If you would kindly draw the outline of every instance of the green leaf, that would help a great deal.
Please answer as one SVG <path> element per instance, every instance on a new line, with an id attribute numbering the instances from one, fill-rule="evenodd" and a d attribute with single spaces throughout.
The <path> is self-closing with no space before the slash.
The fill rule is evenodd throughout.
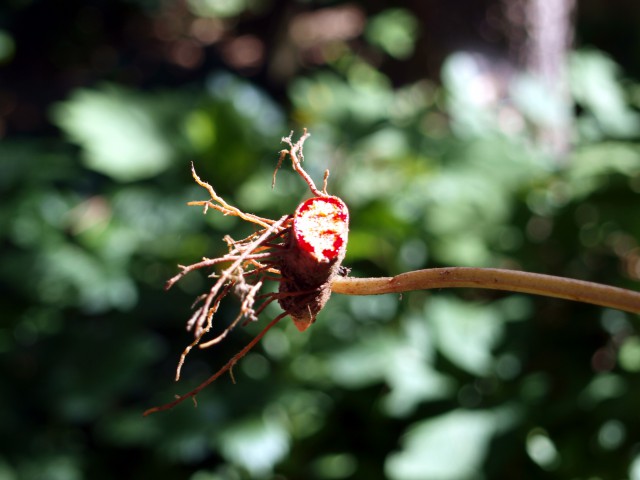
<path id="1" fill-rule="evenodd" d="M 14 40 L 10 33 L 5 30 L 0 30 L 0 65 L 8 63 L 13 59 L 15 52 L 16 45 Z"/>
<path id="2" fill-rule="evenodd" d="M 425 310 L 425 316 L 433 324 L 439 350 L 454 364 L 472 374 L 485 375 L 492 369 L 495 360 L 492 351 L 501 339 L 503 334 L 503 317 L 496 307 L 471 304 L 455 298 L 439 296 L 432 299 L 428 304 Z"/>
<path id="3" fill-rule="evenodd" d="M 162 127 L 168 113 L 161 110 L 167 106 L 162 99 L 145 97 L 140 94 L 116 87 L 107 87 L 100 90 L 78 90 L 66 101 L 56 106 L 53 113 L 55 122 L 62 128 L 71 140 L 83 147 L 83 158 L 88 167 L 123 182 L 142 179 L 154 176 L 164 171 L 170 164 L 173 154 L 173 149 L 166 132 Z"/>
<path id="4" fill-rule="evenodd" d="M 585 51 L 572 54 L 570 63 L 571 87 L 576 101 L 586 108 L 593 114 L 604 133 L 618 137 L 629 137 L 637 135 L 640 124 L 640 116 L 628 107 L 624 92 L 618 78 L 619 74 L 617 65 L 603 53 L 594 51 Z"/>
<path id="5" fill-rule="evenodd" d="M 272 418 L 252 418 L 247 420 L 236 422 L 220 435 L 220 449 L 225 458 L 249 470 L 253 476 L 266 476 L 278 462 L 286 456 L 289 451 L 290 440 L 287 432 L 281 423 Z"/>
<path id="6" fill-rule="evenodd" d="M 611 174 L 616 173 L 629 177 L 637 176 L 640 172 L 640 149 L 636 144 L 609 141 L 592 144 L 576 150 L 573 156 L 571 164 L 567 172 L 573 196 L 580 199 L 605 186 L 609 183 Z"/>
<path id="7" fill-rule="evenodd" d="M 504 409 L 500 411 L 475 411 L 455 410 L 435 418 L 413 424 L 402 440 L 402 450 L 388 456 L 385 466 L 386 473 L 393 480 L 452 480 L 481 478 L 480 470 L 489 446 L 492 436 L 512 424 L 515 419 L 514 411 Z"/>
<path id="8" fill-rule="evenodd" d="M 329 371 L 335 382 L 349 388 L 361 388 L 384 380 L 391 390 L 384 400 L 384 408 L 391 416 L 404 416 L 410 414 L 420 402 L 445 398 L 452 394 L 455 385 L 452 379 L 436 370 L 432 365 L 434 355 L 431 334 L 422 318 L 404 318 L 402 335 L 393 335 L 386 331 L 382 331 L 378 334 L 370 334 L 351 347 L 329 358 Z"/>
<path id="9" fill-rule="evenodd" d="M 418 21 L 409 11 L 399 8 L 385 10 L 370 20 L 367 26 L 365 34 L 367 38 L 371 43 L 380 47 L 388 54 L 393 57 L 399 59 L 406 59 L 413 53 L 418 33 Z"/>

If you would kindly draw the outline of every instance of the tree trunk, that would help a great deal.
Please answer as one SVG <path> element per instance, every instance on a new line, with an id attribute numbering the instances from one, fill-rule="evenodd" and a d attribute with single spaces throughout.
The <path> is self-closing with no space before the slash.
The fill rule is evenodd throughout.
<path id="1" fill-rule="evenodd" d="M 573 14 L 576 0 L 502 0 L 506 19 L 513 25 L 507 33 L 511 46 L 511 50 L 516 62 L 527 73 L 534 77 L 546 90 L 551 99 L 556 102 L 558 109 L 557 118 L 545 125 L 539 125 L 539 140 L 542 145 L 547 145 L 551 152 L 560 162 L 570 150 L 571 142 L 572 104 L 569 90 L 567 69 L 568 55 L 573 39 Z"/>

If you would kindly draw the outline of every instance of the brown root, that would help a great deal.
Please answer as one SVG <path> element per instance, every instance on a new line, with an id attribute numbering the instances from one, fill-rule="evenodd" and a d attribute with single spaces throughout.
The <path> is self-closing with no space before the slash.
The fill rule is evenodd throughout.
<path id="1" fill-rule="evenodd" d="M 304 161 L 303 144 L 310 134 L 306 129 L 295 144 L 292 139 L 293 132 L 282 140 L 289 148 L 281 151 L 273 177 L 274 186 L 277 172 L 288 155 L 293 168 L 305 182 L 314 197 L 301 204 L 294 216 L 286 215 L 274 220 L 243 212 L 220 197 L 212 186 L 200 179 L 192 163 L 191 171 L 194 181 L 208 192 L 210 199 L 189 202 L 188 205 L 203 207 L 203 212 L 213 209 L 225 215 L 236 216 L 261 228 L 243 240 L 235 240 L 228 236 L 224 238 L 229 250 L 227 254 L 217 258 L 207 258 L 188 266 L 179 265 L 180 271 L 166 283 L 167 290 L 189 273 L 196 270 L 229 265 L 209 277 L 216 279 L 209 291 L 198 296 L 193 306 L 194 312 L 187 322 L 187 330 L 192 331 L 195 339 L 182 351 L 176 370 L 176 381 L 180 379 L 181 370 L 188 355 L 194 347 L 207 348 L 220 343 L 240 323 L 255 321 L 268 305 L 277 300 L 284 312 L 275 318 L 246 346 L 213 375 L 189 393 L 177 397 L 173 402 L 147 410 L 144 415 L 169 409 L 188 398 L 194 398 L 204 388 L 226 372 L 231 373 L 233 367 L 264 335 L 274 325 L 285 316 L 291 316 L 299 331 L 306 330 L 315 320 L 317 314 L 325 305 L 331 294 L 331 281 L 338 271 L 345 252 L 348 226 L 348 212 L 342 200 L 327 194 L 328 170 L 324 175 L 322 192 L 300 165 Z M 236 316 L 224 330 L 211 339 L 204 339 L 213 329 L 213 317 L 223 299 L 230 294 L 240 298 L 240 307 Z M 278 293 L 259 294 L 263 286 L 268 281 L 280 282 Z M 253 307 L 258 299 L 263 300 L 259 307 Z"/>
<path id="2" fill-rule="evenodd" d="M 251 350 L 274 325 L 288 314 L 282 313 L 275 318 L 253 339 L 239 352 L 235 355 L 221 368 L 197 387 L 186 394 L 176 396 L 175 400 L 166 404 L 148 409 L 143 414 L 144 417 L 153 413 L 170 409 L 189 398 L 195 398 L 198 393 L 213 382 L 223 374 L 231 370 L 236 363 Z"/>

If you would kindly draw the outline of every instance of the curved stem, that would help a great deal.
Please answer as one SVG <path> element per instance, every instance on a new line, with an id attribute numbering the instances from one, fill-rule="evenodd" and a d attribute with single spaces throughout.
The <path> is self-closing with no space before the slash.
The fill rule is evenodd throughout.
<path id="1" fill-rule="evenodd" d="M 392 277 L 364 278 L 336 277 L 332 283 L 332 292 L 349 295 L 370 295 L 405 292 L 415 290 L 466 287 L 490 289 L 534 294 L 582 302 L 640 314 L 640 292 L 584 281 L 555 276 L 503 269 L 464 267 L 451 267 L 420 270 L 405 273 Z"/>

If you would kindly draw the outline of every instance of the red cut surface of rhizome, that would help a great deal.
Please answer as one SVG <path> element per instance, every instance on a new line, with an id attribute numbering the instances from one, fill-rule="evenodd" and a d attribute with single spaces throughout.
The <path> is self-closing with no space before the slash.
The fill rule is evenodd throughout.
<path id="1" fill-rule="evenodd" d="M 297 243 L 300 248 L 312 256 L 320 263 L 330 262 L 341 254 L 346 247 L 347 240 L 349 219 L 348 208 L 342 200 L 335 196 L 312 197 L 299 205 L 295 212 L 293 223 L 293 232 Z"/>

